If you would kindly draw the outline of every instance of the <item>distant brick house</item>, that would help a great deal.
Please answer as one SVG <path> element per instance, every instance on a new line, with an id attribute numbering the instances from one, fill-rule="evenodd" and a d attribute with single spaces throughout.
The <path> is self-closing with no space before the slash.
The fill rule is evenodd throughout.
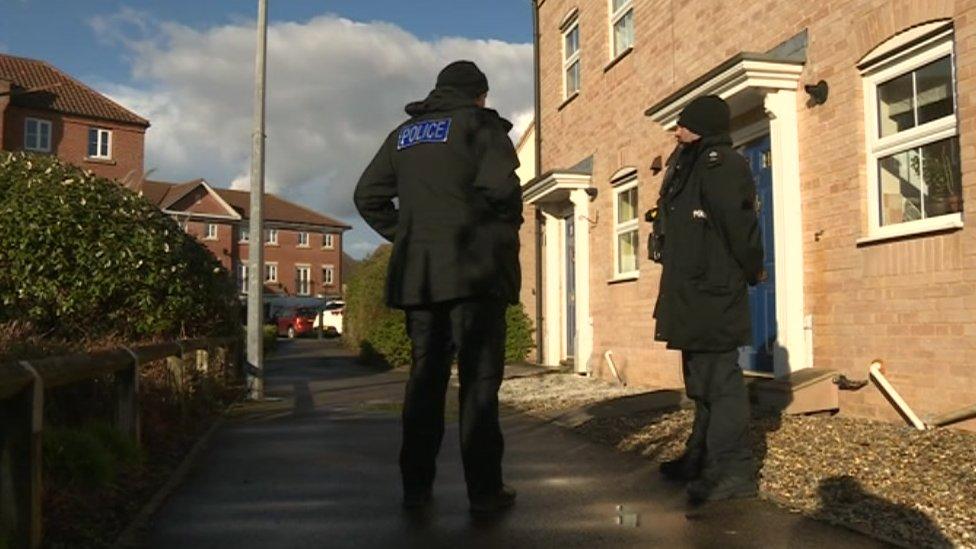
<path id="1" fill-rule="evenodd" d="M 786 378 L 821 368 L 864 380 L 872 358 L 885 359 L 889 378 L 921 415 L 935 415 L 976 403 L 976 226 L 962 211 L 976 199 L 976 24 L 972 2 L 941 0 L 875 0 L 692 2 L 538 0 L 540 102 L 534 143 L 523 143 L 523 157 L 532 158 L 537 143 L 541 159 L 534 177 L 522 178 L 527 220 L 522 229 L 523 299 L 541 333 L 537 359 L 547 364 L 574 363 L 577 370 L 653 387 L 681 386 L 680 356 L 654 340 L 654 310 L 661 267 L 647 259 L 645 212 L 655 204 L 663 175 L 660 164 L 675 145 L 671 131 L 682 108 L 697 95 L 718 94 L 732 106 L 734 146 L 747 158 L 757 182 L 770 279 L 750 293 L 755 328 L 753 345 L 741 350 L 744 368 Z M 841 412 L 890 420 L 898 417 L 876 390 L 840 393 Z"/>
<path id="2" fill-rule="evenodd" d="M 142 177 L 145 135 L 149 122 L 46 62 L 0 54 L 0 150 L 23 151 L 52 154 L 67 162 L 120 182 L 137 181 Z"/>
<path id="3" fill-rule="evenodd" d="M 342 295 L 343 273 L 343 233 L 351 227 L 336 220 L 270 194 L 266 194 L 264 205 L 264 278 L 266 293 L 294 296 L 337 297 Z M 205 245 L 235 277 L 240 293 L 246 293 L 248 277 L 248 252 L 251 245 L 248 238 L 248 226 L 250 206 L 250 192 L 216 188 L 201 179 L 178 184 L 144 180 L 137 189 L 164 212 L 176 219 L 184 229 Z"/>

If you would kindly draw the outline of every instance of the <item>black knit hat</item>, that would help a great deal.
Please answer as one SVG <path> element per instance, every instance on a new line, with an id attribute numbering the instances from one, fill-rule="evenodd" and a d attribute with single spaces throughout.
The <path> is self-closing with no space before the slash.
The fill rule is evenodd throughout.
<path id="1" fill-rule="evenodd" d="M 460 91 L 471 98 L 476 98 L 487 92 L 489 88 L 486 76 L 472 61 L 454 61 L 442 69 L 437 78 L 436 88 L 450 87 Z"/>
<path id="2" fill-rule="evenodd" d="M 703 137 L 714 135 L 727 134 L 730 130 L 730 110 L 728 104 L 718 96 L 709 95 L 695 98 L 684 108 L 679 116 L 677 124 Z"/>

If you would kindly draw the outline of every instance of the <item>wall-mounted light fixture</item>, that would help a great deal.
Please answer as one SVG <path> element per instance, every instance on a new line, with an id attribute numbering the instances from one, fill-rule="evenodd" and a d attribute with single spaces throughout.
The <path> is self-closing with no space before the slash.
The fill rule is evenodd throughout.
<path id="1" fill-rule="evenodd" d="M 592 187 L 587 187 L 585 190 L 586 193 L 592 201 L 593 200 L 597 197 L 598 193 L 598 189 L 595 187 L 590 186 Z"/>
<path id="2" fill-rule="evenodd" d="M 825 103 L 828 97 L 829 91 L 829 86 L 824 80 L 820 80 L 817 84 L 813 85 L 809 84 L 803 87 L 810 97 L 813 104 L 816 105 L 820 105 Z"/>

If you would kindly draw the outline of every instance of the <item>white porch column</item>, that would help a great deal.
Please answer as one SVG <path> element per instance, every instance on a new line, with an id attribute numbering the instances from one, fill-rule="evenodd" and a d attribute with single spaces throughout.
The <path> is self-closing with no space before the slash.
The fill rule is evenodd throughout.
<path id="1" fill-rule="evenodd" d="M 590 256 L 589 252 L 590 238 L 590 198 L 584 189 L 574 189 L 570 194 L 575 222 L 575 281 L 576 335 L 576 353 L 574 359 L 576 373 L 586 373 L 588 369 L 588 364 L 593 348 L 593 338 L 592 319 L 590 313 Z"/>
<path id="2" fill-rule="evenodd" d="M 797 93 L 792 89 L 771 91 L 765 96 L 764 107 L 770 119 L 770 138 L 771 142 L 776 266 L 776 310 L 779 344 L 774 355 L 774 371 L 777 376 L 784 376 L 801 369 L 809 367 L 804 326 L 804 297 L 803 234 L 800 183 Z"/>
<path id="3" fill-rule="evenodd" d="M 561 273 L 563 272 L 562 255 L 564 247 L 562 221 L 559 217 L 543 210 L 545 247 L 544 251 L 543 286 L 539 291 L 543 291 L 544 336 L 543 349 L 546 365 L 551 366 L 558 366 L 562 358 L 562 342 L 566 324 L 562 311 L 562 301 L 564 293 Z"/>

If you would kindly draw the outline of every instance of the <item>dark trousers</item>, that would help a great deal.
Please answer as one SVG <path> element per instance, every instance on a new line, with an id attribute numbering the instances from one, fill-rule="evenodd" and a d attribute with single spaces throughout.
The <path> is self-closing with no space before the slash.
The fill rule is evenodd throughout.
<path id="1" fill-rule="evenodd" d="M 751 476 L 754 472 L 753 460 L 749 436 L 749 418 L 750 414 L 748 396 L 741 370 L 738 365 L 738 352 L 733 350 L 726 352 L 683 352 L 682 356 L 686 393 L 695 403 L 695 415 L 691 434 L 686 444 L 686 454 L 696 459 L 703 459 L 705 477 L 716 477 L 729 474 Z"/>
<path id="2" fill-rule="evenodd" d="M 461 451 L 469 498 L 496 492 L 502 485 L 501 463 L 504 446 L 499 420 L 498 391 L 503 377 L 506 328 L 504 303 L 495 301 L 456 301 L 423 308 L 413 308 L 406 311 L 408 334 L 412 342 L 412 367 L 406 389 L 403 413 L 403 439 L 400 457 L 401 473 L 405 492 L 429 490 L 436 474 L 436 459 L 443 436 L 445 398 L 453 358 L 457 358 L 460 384 L 459 409 Z"/>

